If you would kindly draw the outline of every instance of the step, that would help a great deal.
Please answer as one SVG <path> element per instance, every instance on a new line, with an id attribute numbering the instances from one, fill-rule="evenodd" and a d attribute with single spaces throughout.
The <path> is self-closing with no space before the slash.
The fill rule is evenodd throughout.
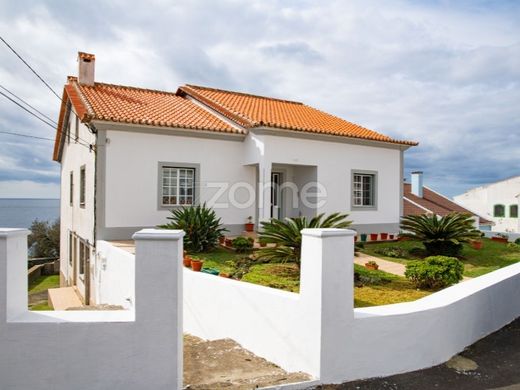
<path id="1" fill-rule="evenodd" d="M 48 289 L 48 301 L 50 306 L 55 310 L 66 310 L 69 308 L 78 307 L 82 307 L 83 305 L 79 297 L 78 296 L 74 287 L 63 287 L 59 288 Z"/>

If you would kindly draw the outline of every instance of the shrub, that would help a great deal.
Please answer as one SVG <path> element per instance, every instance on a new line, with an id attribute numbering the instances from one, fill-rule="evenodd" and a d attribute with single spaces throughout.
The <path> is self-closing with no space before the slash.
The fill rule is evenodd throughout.
<path id="1" fill-rule="evenodd" d="M 509 249 L 516 250 L 520 250 L 520 245 L 515 242 L 513 243 L 514 242 L 510 242 L 506 244 Z"/>
<path id="2" fill-rule="evenodd" d="M 386 284 L 390 282 L 397 277 L 382 271 L 376 270 L 370 270 L 358 264 L 354 264 L 354 282 L 357 287 L 360 287 L 366 285 L 379 285 Z"/>
<path id="3" fill-rule="evenodd" d="M 60 220 L 58 219 L 51 224 L 49 221 L 40 221 L 37 219 L 32 222 L 30 229 L 31 233 L 28 237 L 28 245 L 31 257 L 41 258 L 50 257 L 59 257 L 60 253 Z"/>
<path id="4" fill-rule="evenodd" d="M 408 256 L 408 252 L 404 249 L 399 247 L 383 247 L 381 248 L 377 248 L 374 252 L 381 255 L 388 257 L 397 258 L 405 258 Z"/>
<path id="5" fill-rule="evenodd" d="M 517 238 L 514 242 L 515 244 L 520 245 L 520 238 Z"/>
<path id="6" fill-rule="evenodd" d="M 238 237 L 234 239 L 233 238 L 232 244 L 233 248 L 235 248 L 237 253 L 244 253 L 250 251 L 253 247 L 254 240 L 252 238 L 248 237 Z"/>
<path id="7" fill-rule="evenodd" d="M 259 239 L 265 243 L 277 244 L 273 247 L 261 248 L 257 253 L 258 258 L 276 262 L 295 262 L 299 267 L 301 254 L 301 230 L 307 228 L 346 228 L 352 223 L 346 219 L 348 214 L 334 213 L 324 218 L 324 214 L 320 214 L 309 220 L 305 217 L 287 218 L 283 220 L 271 219 L 270 221 L 261 223 L 262 227 Z"/>
<path id="8" fill-rule="evenodd" d="M 363 249 L 365 248 L 365 244 L 362 242 L 356 242 L 355 244 L 355 248 L 359 249 Z"/>
<path id="9" fill-rule="evenodd" d="M 191 252 L 202 252 L 210 250 L 216 247 L 218 242 L 218 238 L 227 230 L 222 227 L 220 218 L 217 217 L 215 211 L 204 204 L 202 205 L 171 210 L 172 216 L 166 218 L 172 221 L 164 225 L 160 225 L 159 228 L 168 229 L 181 229 L 185 231 L 184 243 L 185 249 Z"/>
<path id="10" fill-rule="evenodd" d="M 406 267 L 405 276 L 415 284 L 419 288 L 439 289 L 459 282 L 462 278 L 464 267 L 462 263 L 457 258 L 442 256 L 432 256 L 420 261 L 413 261 L 408 263 Z"/>
<path id="11" fill-rule="evenodd" d="M 470 214 L 455 213 L 451 213 L 440 218 L 436 215 L 412 215 L 403 217 L 401 224 L 401 229 L 405 231 L 399 235 L 423 242 L 428 255 L 436 255 L 459 256 L 463 247 L 461 243 L 466 243 L 472 240 L 480 237 L 480 232 L 473 227 L 473 218 Z"/>

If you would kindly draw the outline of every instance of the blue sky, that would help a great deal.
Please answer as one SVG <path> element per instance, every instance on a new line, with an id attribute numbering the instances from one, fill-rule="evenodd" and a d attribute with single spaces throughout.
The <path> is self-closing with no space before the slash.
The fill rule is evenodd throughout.
<path id="1" fill-rule="evenodd" d="M 4 2 L 0 2 L 0 35 L 9 42 L 60 92 L 67 75 L 77 73 L 76 54 L 78 50 L 96 53 L 96 79 L 100 81 L 169 90 L 186 83 L 199 84 L 297 100 L 397 138 L 417 140 L 421 145 L 406 152 L 406 172 L 424 170 L 426 184 L 450 196 L 460 193 L 469 188 L 519 174 L 520 110 L 520 1 L 273 1 L 152 1 L 131 3 L 123 0 L 102 3 L 92 1 Z M 59 197 L 59 165 L 51 161 L 52 142 L 0 134 L 0 197 Z M 60 103 L 5 46 L 0 46 L 0 84 L 14 92 L 51 117 L 57 118 Z M 0 130 L 53 138 L 53 131 L 0 97 Z"/>

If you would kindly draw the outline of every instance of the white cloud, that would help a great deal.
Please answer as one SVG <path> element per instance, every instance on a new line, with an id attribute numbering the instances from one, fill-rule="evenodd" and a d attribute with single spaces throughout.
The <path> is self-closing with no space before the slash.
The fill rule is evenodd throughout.
<path id="1" fill-rule="evenodd" d="M 55 199 L 60 197 L 60 187 L 59 183 L 41 183 L 30 181 L 19 180 L 13 181 L 9 180 L 0 182 L 0 198 L 50 198 Z"/>

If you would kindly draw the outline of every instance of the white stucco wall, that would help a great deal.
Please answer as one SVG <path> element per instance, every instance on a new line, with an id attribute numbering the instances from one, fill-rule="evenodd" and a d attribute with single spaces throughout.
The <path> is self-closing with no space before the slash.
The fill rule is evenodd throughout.
<path id="1" fill-rule="evenodd" d="M 127 309 L 133 308 L 135 301 L 135 256 L 128 252 L 105 241 L 98 240 L 96 244 L 95 268 L 95 276 L 94 280 L 96 296 L 95 299 L 96 303 L 101 304 L 119 305 Z"/>
<path id="2" fill-rule="evenodd" d="M 158 208 L 158 162 L 165 162 L 195 164 L 200 164 L 200 203 L 210 200 L 217 191 L 217 188 L 210 188 L 211 183 L 227 183 L 228 189 L 216 202 L 227 202 L 230 188 L 234 183 L 244 182 L 255 188 L 255 168 L 242 165 L 243 143 L 238 141 L 155 134 L 140 132 L 109 131 L 107 133 L 106 158 L 105 217 L 106 227 L 156 226 L 167 222 L 166 217 L 170 215 L 169 211 Z M 244 224 L 248 216 L 255 215 L 254 203 L 247 208 L 225 208 L 215 207 L 215 211 L 225 224 Z M 237 198 L 241 203 L 244 199 L 245 192 L 237 192 Z"/>
<path id="3" fill-rule="evenodd" d="M 249 134 L 246 139 L 230 140 L 162 134 L 141 129 L 134 131 L 111 130 L 105 123 L 107 142 L 101 147 L 106 155 L 104 165 L 104 202 L 104 225 L 109 229 L 155 226 L 165 222 L 169 212 L 158 207 L 158 162 L 189 164 L 200 164 L 200 200 L 209 202 L 217 191 L 213 183 L 224 183 L 227 188 L 213 206 L 224 224 L 238 226 L 240 232 L 248 216 L 257 217 L 262 220 L 270 217 L 269 200 L 263 202 L 258 199 L 244 207 L 248 194 L 246 190 L 239 190 L 236 194 L 241 206 L 220 207 L 220 203 L 229 201 L 234 183 L 246 183 L 255 194 L 256 181 L 270 181 L 270 172 L 281 166 L 284 172 L 284 180 L 291 180 L 300 185 L 306 184 L 307 180 L 316 178 L 327 191 L 326 203 L 317 212 L 331 213 L 339 211 L 348 213 L 356 225 L 370 226 L 377 231 L 384 231 L 390 223 L 396 229 L 399 221 L 401 202 L 400 191 L 401 169 L 401 152 L 398 147 L 383 147 L 280 136 Z M 377 210 L 351 210 L 351 180 L 352 170 L 374 171 L 377 175 Z M 300 202 L 300 210 L 292 210 L 286 202 L 284 216 L 309 215 L 313 213 L 312 209 L 307 210 Z M 257 209 L 264 204 L 264 211 Z M 102 235 L 97 238 L 105 239 Z"/>
<path id="4" fill-rule="evenodd" d="M 70 143 L 65 140 L 61 163 L 60 218 L 61 225 L 60 230 L 60 268 L 62 275 L 65 279 L 65 284 L 77 284 L 80 291 L 84 292 L 83 282 L 78 278 L 73 283 L 73 267 L 69 263 L 69 232 L 74 232 L 77 236 L 94 244 L 94 201 L 95 187 L 94 183 L 95 171 L 95 154 L 82 144 L 95 144 L 95 137 L 84 124 L 79 123 L 79 142 L 75 142 L 75 115 L 72 111 L 69 119 L 71 132 Z M 80 207 L 80 168 L 85 165 L 85 207 Z M 70 205 L 70 171 L 73 171 L 73 206 Z"/>
<path id="5" fill-rule="evenodd" d="M 0 389 L 4 390 L 67 390 L 146 389 L 163 390 L 182 389 L 182 262 L 182 231 L 140 232 L 136 237 L 136 294 L 138 298 L 135 310 L 109 311 L 61 311 L 31 312 L 27 310 L 27 230 L 0 229 L 0 316 Z"/>
<path id="6" fill-rule="evenodd" d="M 463 194 L 453 197 L 456 202 L 482 216 L 494 222 L 496 224 L 492 227 L 492 231 L 499 232 L 509 231 L 510 232 L 520 232 L 520 223 L 519 218 L 511 218 L 509 212 L 509 205 L 519 205 L 517 195 L 520 195 L 520 176 L 484 186 L 472 189 Z M 494 218 L 494 208 L 497 203 L 505 206 L 505 218 Z"/>

